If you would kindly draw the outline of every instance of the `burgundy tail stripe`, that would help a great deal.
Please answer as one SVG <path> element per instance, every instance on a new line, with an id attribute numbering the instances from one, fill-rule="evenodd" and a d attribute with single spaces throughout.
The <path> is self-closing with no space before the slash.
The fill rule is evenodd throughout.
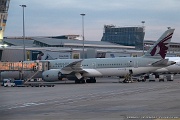
<path id="1" fill-rule="evenodd" d="M 163 39 L 162 42 L 163 42 L 171 38 L 172 38 L 173 33 L 170 34 Z"/>

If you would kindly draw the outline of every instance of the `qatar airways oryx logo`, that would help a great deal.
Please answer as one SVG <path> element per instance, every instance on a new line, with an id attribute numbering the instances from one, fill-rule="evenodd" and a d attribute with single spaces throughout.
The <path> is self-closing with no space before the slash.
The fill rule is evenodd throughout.
<path id="1" fill-rule="evenodd" d="M 170 34 L 163 39 L 153 48 L 151 52 L 150 51 L 151 56 L 156 56 L 154 55 L 160 54 L 163 59 L 165 58 L 168 48 L 167 44 L 168 46 L 168 42 L 167 41 L 172 38 L 173 33 Z"/>

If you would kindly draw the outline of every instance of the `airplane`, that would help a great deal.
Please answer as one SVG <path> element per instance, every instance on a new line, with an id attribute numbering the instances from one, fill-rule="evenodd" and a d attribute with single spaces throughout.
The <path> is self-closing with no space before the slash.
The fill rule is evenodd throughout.
<path id="1" fill-rule="evenodd" d="M 128 74 L 132 74 L 133 75 L 150 72 L 154 71 L 163 67 L 165 67 L 176 63 L 167 60 L 169 59 L 165 59 L 166 54 L 169 47 L 169 44 L 171 40 L 174 30 L 175 29 L 168 29 L 145 54 L 144 56 L 140 57 L 127 57 L 107 58 L 96 58 L 80 60 L 75 60 L 71 59 L 65 60 L 49 60 L 49 65 L 50 69 L 42 73 L 42 77 L 44 81 L 57 81 L 62 79 L 63 78 L 67 78 L 70 76 L 74 76 L 78 79 L 75 79 L 75 83 L 85 83 L 85 79 L 87 83 L 95 83 L 96 81 L 95 77 L 106 76 L 124 76 Z M 86 78 L 91 78 L 89 79 Z"/>
<path id="2" fill-rule="evenodd" d="M 49 66 L 48 64 L 49 69 L 38 75 L 44 79 L 42 80 L 50 82 L 63 80 L 63 78 L 71 79 L 72 77 L 75 81 L 75 83 L 95 83 L 96 81 L 95 77 L 106 76 L 124 76 L 128 74 L 130 74 L 135 75 L 154 71 L 163 67 L 169 66 L 170 65 L 175 64 L 175 62 L 169 61 L 165 58 L 172 36 L 174 32 L 174 29 L 167 29 L 163 34 L 147 52 L 143 56 L 139 57 L 127 57 L 107 58 L 103 58 L 81 59 L 68 59 L 46 60 L 40 60 L 40 62 L 46 62 L 48 61 Z M 3 73 L 2 71 L 1 76 L 11 75 L 7 72 Z M 27 72 L 23 75 L 28 74 Z"/>

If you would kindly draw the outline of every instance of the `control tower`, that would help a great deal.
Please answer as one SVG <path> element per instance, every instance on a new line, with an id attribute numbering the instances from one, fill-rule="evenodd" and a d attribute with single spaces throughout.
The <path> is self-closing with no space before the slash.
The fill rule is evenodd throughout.
<path id="1" fill-rule="evenodd" d="M 2 43 L 3 38 L 6 24 L 8 13 L 9 6 L 10 0 L 0 0 L 0 43 Z"/>

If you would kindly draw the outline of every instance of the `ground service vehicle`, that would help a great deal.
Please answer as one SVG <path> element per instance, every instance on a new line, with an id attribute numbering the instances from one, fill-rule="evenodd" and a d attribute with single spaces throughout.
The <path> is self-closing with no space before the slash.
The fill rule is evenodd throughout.
<path id="1" fill-rule="evenodd" d="M 170 74 L 166 76 L 167 81 L 173 81 L 174 79 L 174 75 L 172 74 Z"/>
<path id="2" fill-rule="evenodd" d="M 14 87 L 15 85 L 16 84 L 12 81 L 14 80 L 8 79 L 4 79 L 2 85 L 2 86 L 7 87 Z"/>
<path id="3" fill-rule="evenodd" d="M 163 81 L 164 83 L 165 79 L 165 76 L 163 75 L 159 75 L 159 82 Z"/>
<path id="4" fill-rule="evenodd" d="M 154 83 L 156 80 L 156 79 L 155 75 L 151 74 L 149 76 L 149 82 L 153 81 Z"/>
<path id="5" fill-rule="evenodd" d="M 53 87 L 56 85 L 52 84 L 47 84 L 39 82 L 29 82 L 27 83 L 23 81 L 25 80 L 16 80 L 8 79 L 4 79 L 3 82 L 2 86 L 7 87 Z"/>

